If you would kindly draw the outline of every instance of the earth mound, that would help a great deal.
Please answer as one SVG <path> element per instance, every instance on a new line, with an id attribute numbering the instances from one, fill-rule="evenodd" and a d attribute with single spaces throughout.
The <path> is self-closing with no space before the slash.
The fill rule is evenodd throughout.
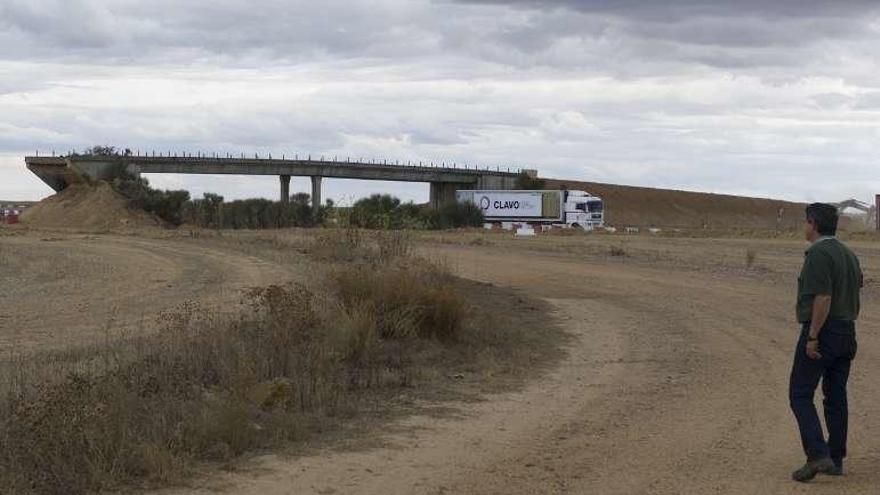
<path id="1" fill-rule="evenodd" d="M 156 217 L 144 211 L 131 208 L 127 199 L 112 188 L 111 184 L 104 182 L 93 184 L 74 184 L 58 193 L 43 200 L 26 210 L 22 216 L 22 223 L 32 227 L 95 230 L 104 230 L 133 229 L 162 226 L 162 222 Z"/>
<path id="2" fill-rule="evenodd" d="M 547 179 L 546 184 L 547 189 L 567 188 L 571 190 L 584 190 L 603 199 L 606 206 L 606 221 L 609 225 L 620 226 L 676 228 L 700 230 L 752 229 L 765 230 L 798 231 L 802 229 L 805 204 L 778 200 L 727 195 L 596 183 Z"/>

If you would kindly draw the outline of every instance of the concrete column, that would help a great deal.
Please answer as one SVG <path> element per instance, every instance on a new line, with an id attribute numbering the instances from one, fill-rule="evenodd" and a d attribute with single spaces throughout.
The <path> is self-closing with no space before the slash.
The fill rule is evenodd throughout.
<path id="1" fill-rule="evenodd" d="M 460 189 L 473 189 L 473 186 L 467 184 L 436 182 L 432 182 L 430 185 L 430 204 L 432 208 L 437 209 L 444 204 L 456 201 L 456 191 Z"/>
<path id="2" fill-rule="evenodd" d="M 314 212 L 317 213 L 322 203 L 322 190 L 321 192 L 322 176 L 311 176 L 312 193 L 311 194 L 312 207 Z"/>
<path id="3" fill-rule="evenodd" d="M 280 189 L 280 200 L 282 204 L 288 204 L 290 200 L 290 194 L 289 190 L 291 177 L 288 175 L 279 175 L 281 188 Z"/>
<path id="4" fill-rule="evenodd" d="M 440 191 L 441 183 L 430 183 L 429 196 L 429 204 L 432 209 L 438 209 L 440 205 Z"/>

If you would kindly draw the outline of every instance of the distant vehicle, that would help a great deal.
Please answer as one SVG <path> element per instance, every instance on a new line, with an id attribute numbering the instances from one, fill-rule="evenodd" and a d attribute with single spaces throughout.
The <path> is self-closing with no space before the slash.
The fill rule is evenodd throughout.
<path id="1" fill-rule="evenodd" d="M 564 227 L 578 227 L 589 230 L 604 226 L 604 204 L 601 198 L 591 195 L 585 191 L 547 190 L 460 190 L 455 193 L 458 201 L 472 203 L 482 210 L 487 222 L 492 223 L 524 223 L 536 225 L 556 225 Z"/>
<path id="2" fill-rule="evenodd" d="M 20 216 L 21 212 L 20 210 L 4 209 L 0 209 L 0 224 L 10 224 L 8 225 L 17 224 L 20 222 Z"/>

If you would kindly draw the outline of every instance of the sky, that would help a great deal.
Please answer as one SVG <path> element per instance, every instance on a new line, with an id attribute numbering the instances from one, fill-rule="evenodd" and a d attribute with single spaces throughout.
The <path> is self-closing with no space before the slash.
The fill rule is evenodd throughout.
<path id="1" fill-rule="evenodd" d="M 320 2 L 292 0 L 0 0 L 0 199 L 38 199 L 53 192 L 25 169 L 23 157 L 35 153 L 65 152 L 102 144 L 137 150 L 328 156 L 467 163 L 472 165 L 534 168 L 547 177 L 813 201 L 870 200 L 880 187 L 880 2 L 795 0 L 614 0 L 324 0 Z M 192 176 L 149 176 L 158 187 L 217 192 L 229 198 L 277 197 L 278 181 L 271 177 Z M 406 200 L 425 201 L 429 190 L 425 184 L 325 181 L 325 196 L 343 202 L 375 192 L 393 193 Z M 293 178 L 293 191 L 308 191 L 308 178 Z"/>

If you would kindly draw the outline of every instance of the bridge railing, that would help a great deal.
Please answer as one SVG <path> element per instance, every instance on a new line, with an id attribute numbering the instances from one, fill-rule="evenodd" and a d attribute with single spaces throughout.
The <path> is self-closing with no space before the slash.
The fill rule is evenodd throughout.
<path id="1" fill-rule="evenodd" d="M 215 163 L 232 162 L 239 164 L 250 162 L 260 163 L 281 161 L 294 163 L 348 166 L 367 166 L 413 168 L 428 170 L 437 170 L 473 173 L 521 174 L 525 170 L 521 167 L 501 166 L 478 166 L 442 161 L 410 160 L 404 161 L 398 160 L 353 158 L 349 157 L 341 161 L 337 155 L 331 158 L 324 155 L 314 155 L 306 154 L 301 156 L 295 152 L 290 159 L 285 152 L 279 156 L 268 153 L 262 157 L 256 152 L 251 159 L 250 154 L 240 153 L 204 153 L 200 151 L 194 153 L 166 151 L 154 151 L 141 152 L 141 150 L 130 151 L 109 155 L 94 155 L 82 154 L 71 151 L 64 154 L 58 154 L 54 151 L 42 154 L 37 149 L 35 158 L 43 157 L 89 159 L 97 160 L 111 158 L 116 158 L 136 161 L 169 160 L 197 163 L 203 161 Z"/>

